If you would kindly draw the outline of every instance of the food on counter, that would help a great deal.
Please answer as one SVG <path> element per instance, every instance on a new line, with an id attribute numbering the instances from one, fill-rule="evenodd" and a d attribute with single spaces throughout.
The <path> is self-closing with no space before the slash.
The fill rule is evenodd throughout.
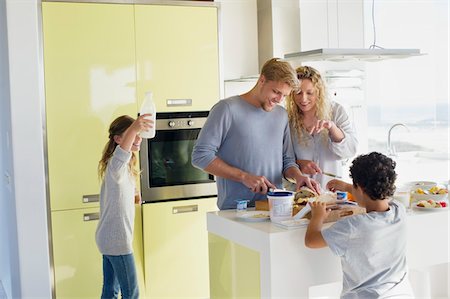
<path id="1" fill-rule="evenodd" d="M 316 192 L 315 192 L 311 189 L 307 187 L 303 186 L 304 187 L 301 187 L 299 191 L 295 193 L 294 201 L 294 205 L 306 205 L 308 202 L 310 198 L 314 198 L 318 196 Z"/>
<path id="2" fill-rule="evenodd" d="M 420 200 L 416 205 L 417 207 L 426 208 L 443 208 L 447 207 L 447 203 L 444 201 L 438 202 L 431 199 L 427 199 L 429 200 Z"/>
<path id="3" fill-rule="evenodd" d="M 439 195 L 448 194 L 448 190 L 444 188 L 441 188 L 437 186 L 434 186 L 428 190 L 420 188 L 417 188 L 414 192 L 414 193 L 421 194 L 429 194 L 434 195 L 441 194 Z"/>
<path id="4" fill-rule="evenodd" d="M 448 190 L 444 188 L 440 188 L 436 186 L 433 187 L 429 189 L 429 194 L 447 194 L 448 192 Z"/>

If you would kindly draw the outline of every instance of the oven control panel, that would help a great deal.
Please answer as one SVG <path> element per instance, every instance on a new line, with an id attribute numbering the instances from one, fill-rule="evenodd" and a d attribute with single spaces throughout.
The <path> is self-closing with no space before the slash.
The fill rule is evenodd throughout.
<path id="1" fill-rule="evenodd" d="M 207 118 L 177 118 L 173 119 L 158 119 L 156 122 L 156 129 L 159 130 L 165 130 L 186 129 L 194 129 L 203 127 L 204 123 L 205 123 Z"/>

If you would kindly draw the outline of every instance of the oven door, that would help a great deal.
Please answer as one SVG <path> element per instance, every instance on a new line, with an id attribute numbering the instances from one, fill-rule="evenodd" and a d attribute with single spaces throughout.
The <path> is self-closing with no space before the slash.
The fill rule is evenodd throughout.
<path id="1" fill-rule="evenodd" d="M 150 202 L 179 199 L 194 198 L 216 196 L 217 190 L 214 176 L 192 166 L 191 159 L 191 154 L 201 128 L 206 120 L 206 117 L 192 117 L 192 114 L 178 113 L 162 113 L 157 115 L 156 136 L 152 139 L 144 139 L 141 146 L 140 159 L 142 174 L 141 186 L 142 198 L 143 202 Z"/>

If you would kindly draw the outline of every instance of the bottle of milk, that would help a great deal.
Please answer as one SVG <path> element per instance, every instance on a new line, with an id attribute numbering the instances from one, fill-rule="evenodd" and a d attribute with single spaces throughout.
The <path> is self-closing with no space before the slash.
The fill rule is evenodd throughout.
<path id="1" fill-rule="evenodd" d="M 140 133 L 140 137 L 149 139 L 155 137 L 156 117 L 156 108 L 152 98 L 152 93 L 153 92 L 149 91 L 145 93 L 144 100 L 141 106 L 140 111 L 140 115 L 147 114 L 153 114 L 150 116 L 146 118 L 153 120 L 153 127 L 151 128 L 147 131 L 141 131 Z"/>

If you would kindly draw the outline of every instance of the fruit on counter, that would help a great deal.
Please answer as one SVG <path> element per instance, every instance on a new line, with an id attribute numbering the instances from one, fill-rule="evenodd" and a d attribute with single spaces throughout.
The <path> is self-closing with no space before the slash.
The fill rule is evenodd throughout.
<path id="1" fill-rule="evenodd" d="M 431 188 L 430 187 L 429 193 L 432 194 L 447 194 L 448 192 L 448 190 L 443 188 L 440 188 L 436 186 L 435 186 Z"/>
<path id="2" fill-rule="evenodd" d="M 414 191 L 418 194 L 425 194 L 425 192 L 422 188 L 418 188 Z"/>
<path id="3" fill-rule="evenodd" d="M 428 208 L 445 208 L 447 205 L 448 204 L 444 201 L 438 202 L 431 199 L 427 199 L 429 200 L 420 200 L 416 205 L 417 207 Z"/>
<path id="4" fill-rule="evenodd" d="M 429 189 L 430 190 L 425 190 L 421 188 L 417 188 L 414 192 L 418 194 L 431 194 L 433 195 L 442 194 L 440 195 L 449 193 L 448 192 L 448 190 L 444 188 L 441 188 L 437 186 L 435 186 Z"/>

